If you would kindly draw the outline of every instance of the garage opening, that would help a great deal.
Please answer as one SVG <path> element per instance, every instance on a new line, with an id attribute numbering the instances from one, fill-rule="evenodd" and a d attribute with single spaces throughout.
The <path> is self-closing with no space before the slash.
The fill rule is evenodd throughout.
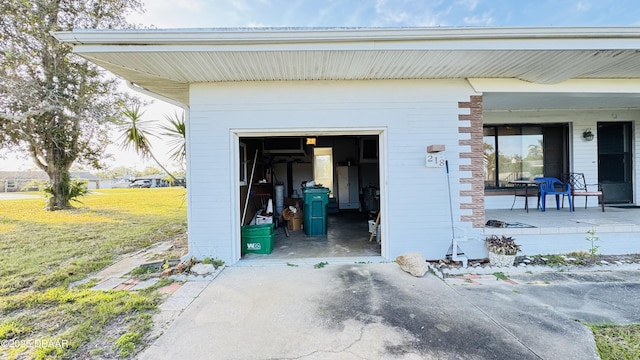
<path id="1" fill-rule="evenodd" d="M 293 136 L 239 136 L 240 192 L 240 207 L 242 214 L 241 258 L 247 260 L 258 259 L 281 260 L 308 258 L 347 257 L 364 257 L 381 256 L 380 213 L 380 135 L 367 134 L 330 135 L 310 133 Z"/>

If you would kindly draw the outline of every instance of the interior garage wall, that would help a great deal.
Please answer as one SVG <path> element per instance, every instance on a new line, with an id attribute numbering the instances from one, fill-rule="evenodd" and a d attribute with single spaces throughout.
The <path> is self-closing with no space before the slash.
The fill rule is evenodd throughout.
<path id="1" fill-rule="evenodd" d="M 461 192 L 470 190 L 470 184 L 460 184 L 459 178 L 470 178 L 470 172 L 459 170 L 462 165 L 469 165 L 469 159 L 460 159 L 459 153 L 471 150 L 459 143 L 470 135 L 459 133 L 459 114 L 468 113 L 468 109 L 459 109 L 459 102 L 469 101 L 470 95 L 476 95 L 465 80 L 384 81 L 251 82 L 245 83 L 195 84 L 190 87 L 189 170 L 189 246 L 192 256 L 218 258 L 232 264 L 240 257 L 240 226 L 238 216 L 238 197 L 236 151 L 238 136 L 248 132 L 255 134 L 321 132 L 346 135 L 362 130 L 379 131 L 380 135 L 382 256 L 391 259 L 405 252 L 418 251 L 428 258 L 443 258 L 452 238 L 446 172 L 444 168 L 426 168 L 426 146 L 436 144 L 446 146 L 444 154 L 449 161 L 454 225 L 468 230 L 470 236 L 476 235 L 470 223 L 459 222 L 462 216 L 471 215 L 470 210 L 460 208 Z"/>

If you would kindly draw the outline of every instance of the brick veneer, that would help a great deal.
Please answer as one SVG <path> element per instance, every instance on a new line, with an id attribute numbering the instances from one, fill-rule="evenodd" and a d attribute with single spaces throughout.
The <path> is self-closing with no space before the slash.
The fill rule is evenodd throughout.
<path id="1" fill-rule="evenodd" d="M 471 190 L 464 190 L 460 191 L 460 196 L 472 198 L 470 203 L 460 203 L 460 209 L 471 209 L 472 214 L 461 216 L 461 222 L 471 222 L 473 227 L 483 227 L 485 218 L 484 201 L 483 133 L 483 101 L 482 96 L 471 96 L 469 102 L 458 102 L 458 108 L 463 109 L 469 108 L 469 114 L 459 114 L 459 121 L 469 121 L 471 126 L 462 126 L 458 128 L 459 133 L 469 133 L 471 138 L 459 141 L 459 146 L 470 146 L 470 152 L 459 152 L 460 159 L 470 159 L 470 165 L 460 165 L 459 170 L 471 172 L 471 177 L 460 178 L 460 184 L 471 184 Z"/>

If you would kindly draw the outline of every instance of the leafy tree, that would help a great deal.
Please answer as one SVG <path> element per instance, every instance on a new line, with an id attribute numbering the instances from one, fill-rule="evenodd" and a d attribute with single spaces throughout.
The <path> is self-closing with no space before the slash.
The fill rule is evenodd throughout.
<path id="1" fill-rule="evenodd" d="M 541 139 L 537 141 L 537 144 L 532 144 L 528 145 L 528 153 L 526 159 L 531 160 L 542 160 L 543 158 L 543 143 L 542 145 L 543 140 Z"/>
<path id="2" fill-rule="evenodd" d="M 102 179 L 111 179 L 122 178 L 127 175 L 135 177 L 140 175 L 139 171 L 138 171 L 133 168 L 129 168 L 125 166 L 120 166 L 113 168 L 107 168 L 102 170 L 95 173 L 96 176 Z"/>
<path id="3" fill-rule="evenodd" d="M 70 208 L 69 196 L 73 193 L 70 182 L 69 169 L 77 161 L 97 168 L 101 166 L 100 160 L 109 141 L 107 132 L 113 115 L 117 112 L 116 98 L 121 99 L 127 96 L 116 91 L 117 84 L 115 78 L 109 78 L 96 66 L 72 54 L 70 45 L 60 43 L 51 35 L 51 31 L 64 31 L 76 28 L 113 29 L 129 27 L 125 17 L 132 11 L 140 11 L 142 6 L 140 0 L 3 0 L 0 4 L 0 70 L 2 78 L 0 82 L 0 146 L 5 149 L 28 153 L 38 167 L 48 174 L 50 181 L 50 196 L 46 207 L 50 210 Z"/>
<path id="4" fill-rule="evenodd" d="M 135 176 L 145 176 L 161 174 L 162 172 L 159 168 L 152 166 L 147 166 Z"/>

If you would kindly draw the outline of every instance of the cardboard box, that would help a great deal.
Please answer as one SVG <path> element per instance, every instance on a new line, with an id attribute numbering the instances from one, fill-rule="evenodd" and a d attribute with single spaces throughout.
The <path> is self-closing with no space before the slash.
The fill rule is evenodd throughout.
<path id="1" fill-rule="evenodd" d="M 301 209 L 300 204 L 300 200 L 302 199 L 296 198 L 284 198 L 283 203 L 284 206 L 286 207 L 293 206 L 299 210 Z"/>
<path id="2" fill-rule="evenodd" d="M 293 231 L 302 230 L 304 217 L 302 211 L 298 211 L 297 214 L 296 212 L 293 219 L 287 221 L 287 226 L 290 231 Z"/>

